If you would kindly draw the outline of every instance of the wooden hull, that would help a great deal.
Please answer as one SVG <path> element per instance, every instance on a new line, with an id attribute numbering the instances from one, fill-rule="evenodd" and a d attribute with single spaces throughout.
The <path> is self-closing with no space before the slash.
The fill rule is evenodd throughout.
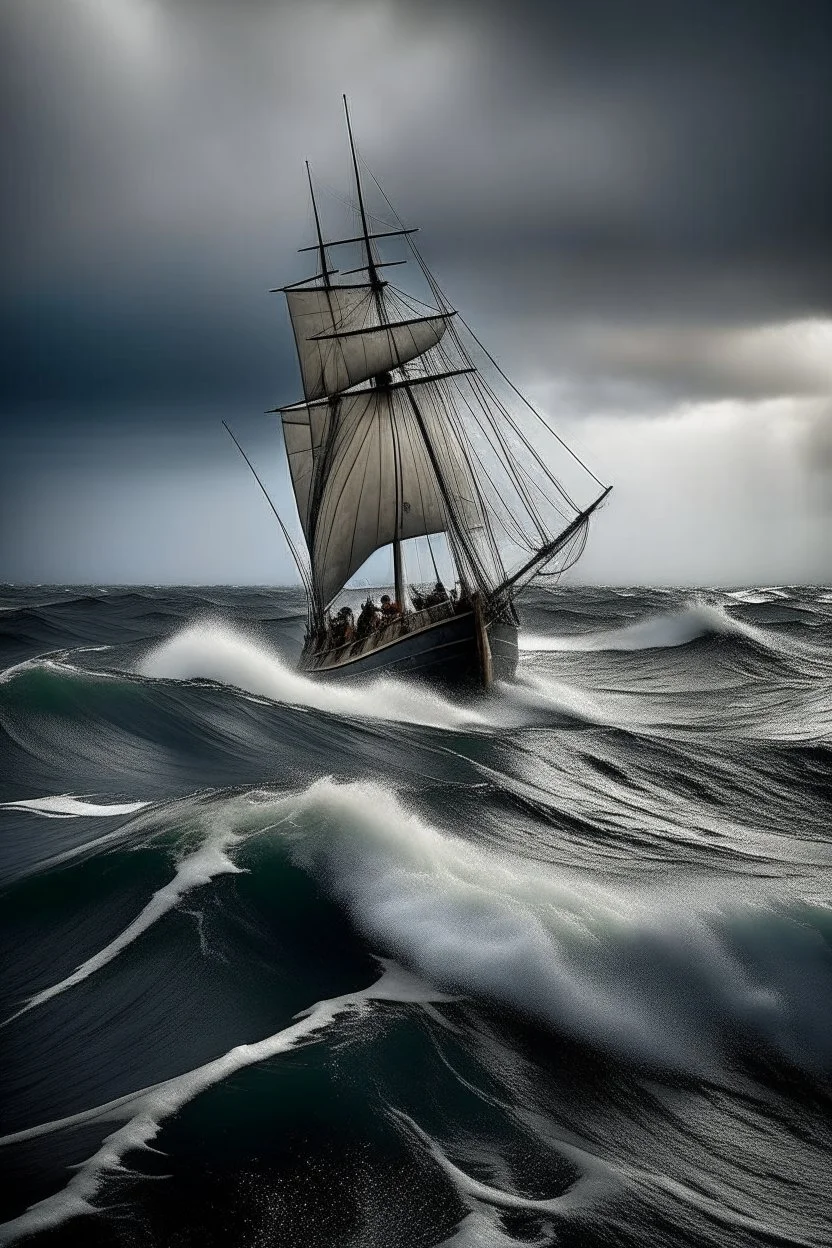
<path id="1" fill-rule="evenodd" d="M 484 684 L 481 641 L 477 635 L 476 612 L 468 610 L 431 619 L 426 611 L 407 621 L 408 631 L 402 631 L 402 625 L 397 623 L 366 639 L 332 650 L 311 654 L 304 650 L 298 669 L 308 676 L 324 680 L 342 680 L 381 674 L 395 678 L 416 678 L 444 688 L 481 688 Z M 491 667 L 494 680 L 507 680 L 514 676 L 518 662 L 518 630 L 515 624 L 500 620 L 493 620 L 485 625 L 491 654 Z"/>

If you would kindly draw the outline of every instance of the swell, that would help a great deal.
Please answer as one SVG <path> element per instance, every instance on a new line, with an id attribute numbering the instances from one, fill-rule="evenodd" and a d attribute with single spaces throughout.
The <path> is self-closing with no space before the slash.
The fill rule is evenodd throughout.
<path id="1" fill-rule="evenodd" d="M 346 716 L 396 721 L 441 728 L 457 728 L 482 724 L 484 719 L 474 708 L 452 703 L 437 694 L 390 679 L 378 680 L 359 688 L 315 682 L 292 670 L 273 649 L 221 623 L 203 623 L 194 625 L 159 645 L 141 662 L 140 671 L 147 676 L 177 680 L 208 679 L 283 703 Z"/>
<path id="2" fill-rule="evenodd" d="M 333 999 L 320 1000 L 295 1016 L 297 1021 L 260 1041 L 239 1045 L 201 1067 L 62 1120 L 52 1121 L 0 1138 L 0 1148 L 85 1125 L 117 1122 L 123 1124 L 104 1138 L 99 1148 L 78 1166 L 75 1174 L 61 1191 L 30 1206 L 25 1213 L 0 1226 L 0 1243 L 8 1244 L 60 1225 L 75 1217 L 97 1213 L 93 1201 L 107 1175 L 121 1170 L 124 1155 L 149 1149 L 164 1121 L 205 1090 L 251 1065 L 272 1060 L 316 1038 L 345 1013 L 358 1013 L 374 1002 L 393 1001 L 415 1003 L 443 1000 L 445 995 L 434 991 L 391 964 L 383 964 L 383 975 L 373 984 Z"/>
<path id="3" fill-rule="evenodd" d="M 700 600 L 692 602 L 680 610 L 652 615 L 623 627 L 574 635 L 534 636 L 521 637 L 521 648 L 532 651 L 634 651 L 680 647 L 707 637 L 736 639 L 742 643 L 768 652 L 781 650 L 783 644 L 761 629 L 731 616 L 723 607 Z"/>
<path id="4" fill-rule="evenodd" d="M 9 1146 L 86 1126 L 114 1126 L 81 1163 L 67 1186 L 3 1228 L 7 1241 L 94 1210 L 104 1180 L 120 1168 L 126 1155 L 153 1143 L 163 1122 L 220 1080 L 314 1040 L 341 1018 L 362 1025 L 371 1001 L 383 996 L 424 1006 L 450 996 L 471 1004 L 474 1037 L 492 1018 L 525 1020 L 558 1042 L 576 1043 L 638 1070 L 673 1070 L 688 1078 L 722 1079 L 730 1068 L 753 1069 L 762 1059 L 781 1080 L 828 1078 L 832 1061 L 832 926 L 829 912 L 763 882 L 738 898 L 733 888 L 705 899 L 688 880 L 686 888 L 612 886 L 501 848 L 458 834 L 413 812 L 388 786 L 325 780 L 295 792 L 254 791 L 196 796 L 174 807 L 137 816 L 126 827 L 131 844 L 154 853 L 157 876 L 167 863 L 167 880 L 148 893 L 123 929 L 71 973 L 30 998 L 28 1014 L 9 1021 L 11 1031 L 43 1015 L 45 1026 L 70 996 L 84 996 L 88 1011 L 113 993 L 119 977 L 136 978 L 155 930 L 172 928 L 178 914 L 207 911 L 209 896 L 231 884 L 256 908 L 237 914 L 228 891 L 204 940 L 211 950 L 220 923 L 232 978 L 244 981 L 248 961 L 259 969 L 243 989 L 259 1002 L 276 979 L 284 979 L 313 936 L 328 961 L 340 950 L 339 925 L 345 915 L 367 952 L 392 957 L 407 971 L 371 988 L 353 986 L 330 997 L 305 986 L 307 998 L 322 997 L 305 1020 L 248 1032 L 262 1038 L 219 1048 L 219 1056 L 77 1112 L 29 1124 L 1 1142 Z M 406 1125 L 472 1207 L 534 1212 L 559 1218 L 621 1188 L 621 1175 L 563 1145 L 579 1177 L 564 1195 L 530 1199 L 457 1163 L 411 1119 Z M 45 910 L 76 895 L 71 864 L 40 894 Z M 314 886 L 305 895 L 303 915 L 295 914 L 298 871 Z M 211 1015 L 229 1013 L 229 1004 L 211 994 Z M 626 1184 L 644 1187 L 647 1180 L 628 1172 Z M 726 1218 L 715 1202 L 707 1217 Z M 452 1033 L 465 1024 L 463 1014 L 451 1026 Z"/>
<path id="5" fill-rule="evenodd" d="M 721 900 L 678 902 L 659 888 L 604 887 L 594 881 L 446 832 L 409 811 L 391 790 L 379 785 L 321 780 L 298 794 L 249 793 L 246 797 L 193 799 L 193 813 L 204 830 L 197 848 L 181 858 L 168 884 L 158 891 L 122 933 L 68 977 L 33 997 L 26 1008 L 42 1005 L 97 973 L 179 904 L 186 893 L 212 885 L 214 878 L 243 868 L 268 875 L 267 894 L 282 898 L 282 874 L 288 861 L 305 871 L 342 909 L 372 950 L 388 955 L 438 987 L 496 1003 L 539 1024 L 626 1059 L 702 1073 L 737 1052 L 765 1049 L 778 1059 L 814 1071 L 830 1070 L 832 1057 L 832 914 L 824 907 L 776 896 L 763 881 L 738 905 L 726 888 Z"/>
<path id="6" fill-rule="evenodd" d="M 445 834 L 406 811 L 389 791 L 362 785 L 341 786 L 321 780 L 297 799 L 296 831 L 283 833 L 293 841 L 293 857 L 322 881 L 369 940 L 437 984 L 497 1002 L 533 1020 L 624 1057 L 702 1071 L 716 1053 L 763 1045 L 784 1059 L 813 1069 L 828 1069 L 832 1056 L 832 927 L 828 910 L 809 906 L 790 912 L 764 895 L 732 914 L 692 908 L 660 896 L 606 890 L 592 883 L 564 879 L 537 864 Z"/>

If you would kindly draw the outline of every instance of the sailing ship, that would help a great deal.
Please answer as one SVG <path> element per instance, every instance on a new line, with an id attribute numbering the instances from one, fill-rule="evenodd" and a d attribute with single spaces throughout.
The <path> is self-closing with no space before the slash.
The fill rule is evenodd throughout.
<path id="1" fill-rule="evenodd" d="M 287 536 L 307 593 L 308 622 L 299 671 L 326 681 L 381 673 L 420 678 L 445 686 L 489 686 L 514 675 L 518 661 L 518 596 L 529 584 L 551 585 L 583 552 L 589 520 L 610 491 L 553 431 L 513 385 L 445 297 L 406 227 L 367 168 L 363 179 L 345 96 L 348 141 L 355 184 L 355 226 L 350 237 L 325 238 L 308 163 L 306 167 L 317 241 L 299 250 L 317 255 L 317 273 L 283 287 L 299 362 L 304 398 L 278 409 L 305 548 Z M 385 546 L 392 552 L 392 599 L 336 604 L 367 560 Z M 390 282 L 381 272 L 408 261 L 428 293 L 427 303 Z M 554 452 L 565 453 L 576 481 L 568 487 L 549 465 Z M 333 267 L 330 257 L 344 255 L 344 248 L 360 249 L 360 264 L 344 271 Z M 384 202 L 381 220 L 368 209 L 368 179 Z M 381 246 L 406 245 L 407 259 L 384 259 Z"/>

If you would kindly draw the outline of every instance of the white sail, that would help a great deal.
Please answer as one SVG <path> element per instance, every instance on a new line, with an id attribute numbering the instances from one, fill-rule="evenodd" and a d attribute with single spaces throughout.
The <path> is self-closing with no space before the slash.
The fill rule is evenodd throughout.
<path id="1" fill-rule="evenodd" d="M 325 388 L 322 393 L 333 395 L 380 374 L 387 373 L 423 354 L 439 342 L 446 330 L 447 314 L 439 314 L 382 325 L 371 326 L 362 329 L 331 332 L 320 335 L 315 341 L 322 349 L 323 369 L 322 384 Z"/>
<path id="2" fill-rule="evenodd" d="M 340 355 L 332 340 L 322 340 L 317 336 L 337 331 L 362 328 L 376 314 L 372 287 L 365 284 L 344 286 L 320 287 L 285 290 L 301 369 L 304 393 L 307 399 L 312 400 L 338 391 L 329 385 L 332 361 Z"/>
<path id="3" fill-rule="evenodd" d="M 309 535 L 309 514 L 313 465 L 310 424 L 307 409 L 302 409 L 290 414 L 286 413 L 282 415 L 283 432 L 291 479 L 302 527 L 308 541 Z"/>
<path id="4" fill-rule="evenodd" d="M 383 326 L 378 324 L 372 288 L 368 285 L 289 289 L 286 293 L 300 363 L 305 397 L 310 401 L 335 394 L 414 359 L 437 344 L 445 331 L 447 316 L 443 314 L 414 318 Z"/>
<path id="5" fill-rule="evenodd" d="M 330 404 L 326 401 L 307 405 L 298 405 L 281 413 L 284 437 L 291 479 L 303 531 L 308 543 L 310 541 L 311 529 L 312 490 L 318 455 L 328 435 L 331 412 Z"/>
<path id="6" fill-rule="evenodd" d="M 380 389 L 345 395 L 338 401 L 317 512 L 312 547 L 312 564 L 316 590 L 322 602 L 329 603 L 372 553 L 397 538 L 401 540 L 445 530 L 448 526 L 447 496 L 469 524 L 479 520 L 477 494 L 458 441 L 448 426 L 443 430 L 438 460 L 445 488 L 443 493 L 408 396 L 401 389 Z"/>

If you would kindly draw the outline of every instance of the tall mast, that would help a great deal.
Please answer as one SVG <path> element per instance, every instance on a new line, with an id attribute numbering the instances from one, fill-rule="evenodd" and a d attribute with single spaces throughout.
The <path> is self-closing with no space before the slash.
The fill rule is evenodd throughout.
<path id="1" fill-rule="evenodd" d="M 343 97 L 350 148 L 356 183 L 357 195 L 365 247 L 370 284 L 375 290 L 377 299 L 382 284 L 378 275 L 371 249 L 369 232 L 358 163 L 353 137 L 347 99 L 345 93 Z"/>
<path id="2" fill-rule="evenodd" d="M 324 284 L 327 288 L 331 285 L 326 256 L 319 215 L 315 198 L 310 169 L 308 160 L 305 164 L 313 210 L 318 242 L 318 248 L 320 260 L 321 274 L 324 280 Z"/>
<path id="3" fill-rule="evenodd" d="M 352 130 L 347 98 L 345 93 L 343 97 L 350 148 L 354 171 L 358 201 L 366 255 L 369 283 L 373 289 L 380 324 L 387 324 L 387 319 L 382 292 L 383 284 L 379 277 L 371 248 L 370 238 L 359 168 Z M 404 608 L 404 575 L 401 542 L 398 531 L 393 540 L 394 599 Z M 396 496 L 396 530 L 401 526 L 399 459 L 396 447 L 394 458 L 396 480 L 395 484 Z M 384 376 L 389 380 L 389 375 Z"/>

